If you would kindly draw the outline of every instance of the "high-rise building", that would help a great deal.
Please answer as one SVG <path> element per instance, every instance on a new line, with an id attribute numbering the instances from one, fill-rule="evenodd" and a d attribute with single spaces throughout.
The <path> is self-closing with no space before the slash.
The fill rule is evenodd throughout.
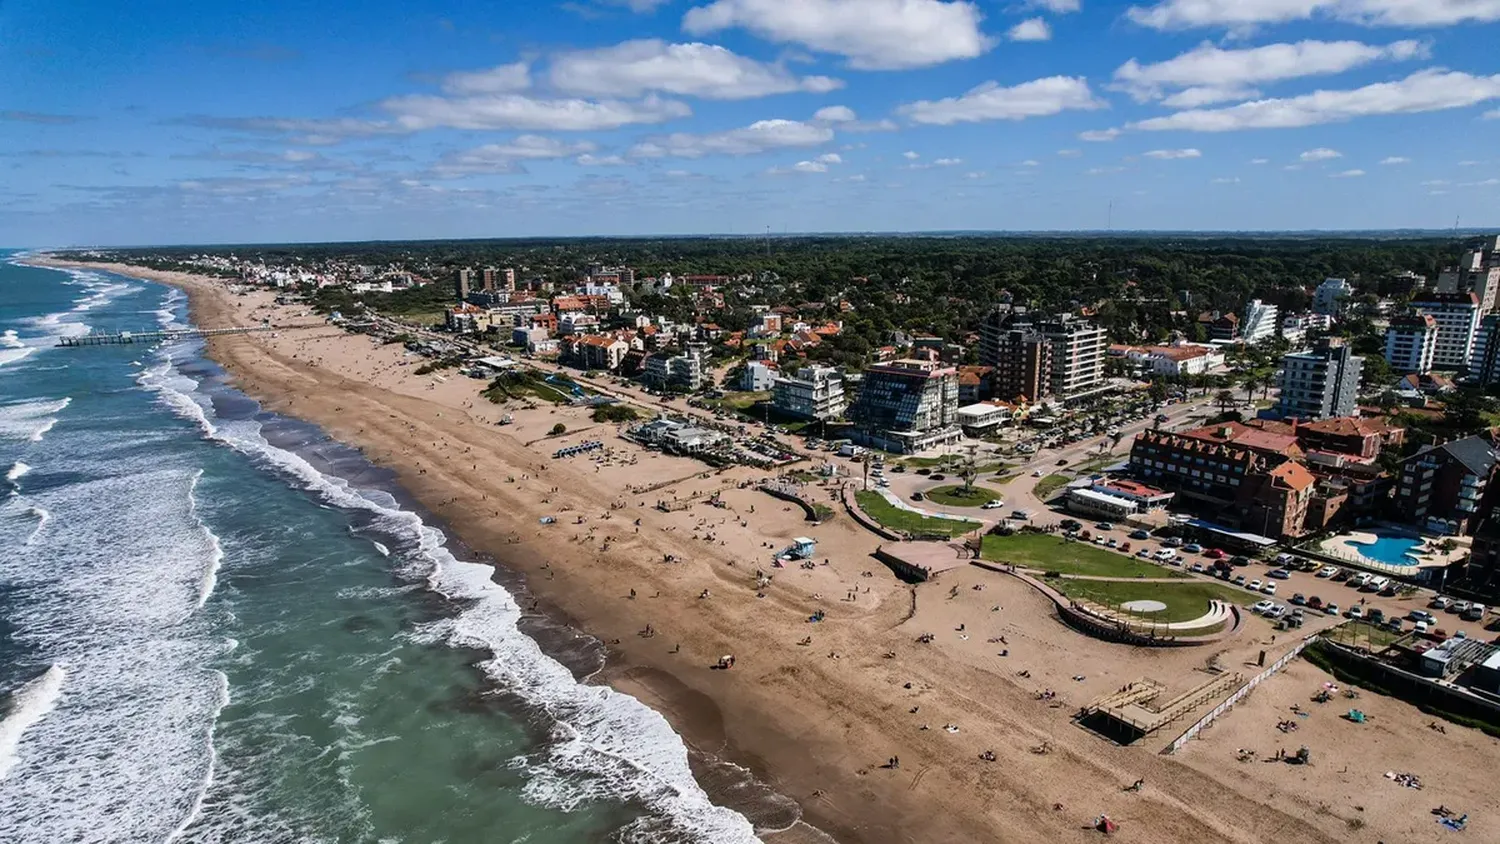
<path id="1" fill-rule="evenodd" d="M 482 278 L 482 289 L 486 291 L 496 291 L 496 269 L 493 267 L 487 267 L 482 270 L 481 276 Z"/>
<path id="2" fill-rule="evenodd" d="M 460 302 L 466 301 L 471 291 L 472 270 L 465 268 L 457 270 L 455 281 L 455 291 Z"/>
<path id="3" fill-rule="evenodd" d="M 1039 328 L 1051 344 L 1051 394 L 1063 400 L 1071 400 L 1100 392 L 1105 387 L 1104 366 L 1107 354 L 1107 339 L 1105 330 L 1086 320 L 1068 314 L 1043 322 Z"/>
<path id="4" fill-rule="evenodd" d="M 1313 295 L 1313 309 L 1314 313 L 1335 317 L 1341 316 L 1347 300 L 1354 295 L 1354 290 L 1344 278 L 1326 278 L 1316 289 Z"/>
<path id="5" fill-rule="evenodd" d="M 777 377 L 772 385 L 773 405 L 780 412 L 801 418 L 821 421 L 839 418 L 845 411 L 847 404 L 842 376 L 836 368 L 822 366 L 803 367 L 795 377 Z"/>
<path id="6" fill-rule="evenodd" d="M 1482 386 L 1500 384 L 1500 314 L 1490 314 L 1483 319 L 1477 333 L 1469 365 L 1470 375 Z"/>
<path id="7" fill-rule="evenodd" d="M 1495 442 L 1478 435 L 1423 448 L 1404 462 L 1393 502 L 1405 520 L 1429 531 L 1452 534 L 1470 533 L 1481 514 L 1481 502 L 1500 468 L 1500 455 Z"/>
<path id="8" fill-rule="evenodd" d="M 1359 385 L 1364 359 L 1353 355 L 1352 350 L 1341 338 L 1328 338 L 1320 342 L 1317 348 L 1309 352 L 1288 354 L 1283 357 L 1278 410 L 1283 417 L 1307 420 L 1318 420 L 1336 416 L 1353 416 L 1356 410 Z"/>
<path id="9" fill-rule="evenodd" d="M 659 352 L 648 356 L 645 360 L 643 379 L 646 383 L 659 389 L 674 389 L 689 392 L 695 392 L 703 386 L 703 372 L 702 359 L 696 349 L 690 349 L 683 353 Z"/>
<path id="10" fill-rule="evenodd" d="M 1440 294 L 1474 293 L 1477 299 L 1481 316 L 1493 312 L 1496 306 L 1497 294 L 1500 290 L 1500 263 L 1493 256 L 1487 257 L 1482 248 L 1466 251 L 1459 266 L 1444 269 L 1440 274 L 1436 288 Z"/>
<path id="11" fill-rule="evenodd" d="M 516 274 L 514 268 L 505 268 L 498 271 L 499 282 L 503 285 L 503 289 L 507 291 L 514 292 L 516 288 Z"/>
<path id="12" fill-rule="evenodd" d="M 1052 345 L 1032 323 L 1024 309 L 1016 309 L 1001 304 L 989 313 L 979 327 L 980 341 L 979 357 L 982 364 L 992 368 L 992 395 L 1008 402 L 1023 398 L 1035 402 L 1051 393 Z"/>
<path id="13" fill-rule="evenodd" d="M 1252 345 L 1271 340 L 1277 336 L 1279 310 L 1278 306 L 1255 299 L 1247 305 L 1243 322 L 1241 326 L 1241 337 L 1245 343 Z"/>
<path id="14" fill-rule="evenodd" d="M 1397 371 L 1424 374 L 1432 370 L 1438 335 L 1437 321 L 1430 314 L 1410 313 L 1393 318 L 1386 331 L 1384 358 Z"/>
<path id="15" fill-rule="evenodd" d="M 1471 292 L 1445 294 L 1441 293 L 1423 295 L 1411 303 L 1413 309 L 1420 313 L 1431 315 L 1436 322 L 1438 333 L 1432 367 L 1439 370 L 1459 370 L 1468 368 L 1481 316 L 1479 301 L 1477 295 Z"/>
<path id="16" fill-rule="evenodd" d="M 862 386 L 846 414 L 856 425 L 861 439 L 874 446 L 902 453 L 915 452 L 958 439 L 961 435 L 957 417 L 958 403 L 958 380 L 956 368 L 931 361 L 897 360 L 865 368 Z"/>

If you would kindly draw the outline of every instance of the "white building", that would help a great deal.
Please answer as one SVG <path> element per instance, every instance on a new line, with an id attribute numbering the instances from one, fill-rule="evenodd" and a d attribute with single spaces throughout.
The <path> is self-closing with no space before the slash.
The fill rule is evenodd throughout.
<path id="1" fill-rule="evenodd" d="M 842 375 L 834 367 L 812 366 L 801 369 L 796 377 L 777 377 L 772 384 L 773 405 L 778 411 L 796 417 L 821 421 L 840 418 L 848 407 Z"/>
<path id="2" fill-rule="evenodd" d="M 1313 311 L 1318 314 L 1334 317 L 1341 316 L 1347 300 L 1354 295 L 1354 290 L 1347 280 L 1342 278 L 1326 278 L 1316 289 L 1313 295 Z"/>
<path id="3" fill-rule="evenodd" d="M 1224 350 L 1220 347 L 1189 345 L 1149 347 L 1145 351 L 1145 360 L 1154 373 L 1166 375 L 1201 375 L 1222 367 L 1226 360 Z"/>
<path id="4" fill-rule="evenodd" d="M 1471 292 L 1446 294 L 1428 294 L 1417 298 L 1411 304 L 1418 313 L 1430 315 L 1435 319 L 1438 331 L 1432 367 L 1439 370 L 1457 370 L 1468 368 L 1482 315 L 1477 295 Z"/>
<path id="5" fill-rule="evenodd" d="M 643 373 L 643 380 L 648 384 L 659 389 L 673 388 L 691 392 L 699 390 L 703 385 L 703 370 L 701 357 L 691 349 L 688 353 L 675 355 L 662 353 L 652 354 L 646 358 Z"/>
<path id="6" fill-rule="evenodd" d="M 1256 298 L 1247 305 L 1244 320 L 1241 327 L 1241 339 L 1247 344 L 1253 345 L 1273 339 L 1277 333 L 1279 310 L 1278 306 L 1265 303 Z"/>
<path id="7" fill-rule="evenodd" d="M 1440 273 L 1436 288 L 1439 294 L 1451 294 L 1474 293 L 1479 303 L 1481 316 L 1493 312 L 1496 304 L 1497 293 L 1500 289 L 1500 264 L 1493 260 L 1487 262 L 1483 250 L 1470 250 L 1464 254 L 1463 259 L 1457 267 L 1447 268 Z"/>
<path id="8" fill-rule="evenodd" d="M 1333 417 L 1354 415 L 1357 408 L 1357 399 L 1364 358 L 1352 355 L 1352 350 L 1341 338 L 1324 339 L 1316 350 L 1285 355 L 1282 360 L 1283 370 L 1280 382 L 1281 391 L 1278 410 L 1283 417 L 1313 421 Z"/>
<path id="9" fill-rule="evenodd" d="M 1384 356 L 1393 369 L 1402 372 L 1424 374 L 1432 370 L 1438 337 L 1438 326 L 1434 317 L 1429 314 L 1416 313 L 1395 317 L 1386 330 Z"/>
<path id="10" fill-rule="evenodd" d="M 1325 332 L 1331 328 L 1332 318 L 1322 314 L 1306 313 L 1285 316 L 1281 324 L 1281 335 L 1294 349 L 1305 347 L 1308 341 L 1308 335 L 1313 332 Z"/>
<path id="11" fill-rule="evenodd" d="M 760 392 L 772 390 L 776 375 L 776 371 L 761 361 L 749 361 L 741 372 L 738 386 L 741 391 Z"/>
<path id="12" fill-rule="evenodd" d="M 1040 327 L 1051 346 L 1051 395 L 1064 401 L 1096 393 L 1105 387 L 1104 365 L 1107 354 L 1107 338 L 1104 329 L 1088 321 L 1069 316 L 1047 321 Z"/>
<path id="13" fill-rule="evenodd" d="M 1009 420 L 1012 415 L 1012 410 L 1004 406 L 988 403 L 977 403 L 959 408 L 957 412 L 959 425 L 967 435 L 976 436 L 991 432 Z"/>

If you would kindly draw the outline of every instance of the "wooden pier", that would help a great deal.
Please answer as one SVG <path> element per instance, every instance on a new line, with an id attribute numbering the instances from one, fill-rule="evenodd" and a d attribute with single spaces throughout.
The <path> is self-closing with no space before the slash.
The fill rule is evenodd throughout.
<path id="1" fill-rule="evenodd" d="M 64 347 L 75 347 L 144 344 L 179 341 L 185 339 L 277 330 L 277 325 L 210 329 L 198 329 L 192 328 L 161 330 L 142 332 L 93 333 L 76 337 L 64 337 L 59 339 L 58 345 Z"/>

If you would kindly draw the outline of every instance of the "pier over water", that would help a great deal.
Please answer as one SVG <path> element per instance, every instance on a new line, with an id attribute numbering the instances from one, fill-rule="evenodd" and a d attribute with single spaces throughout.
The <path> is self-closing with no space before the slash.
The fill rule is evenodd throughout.
<path id="1" fill-rule="evenodd" d="M 192 338 L 279 330 L 280 326 L 253 326 L 228 328 L 206 329 L 187 328 L 141 332 L 95 333 L 74 337 L 64 337 L 59 339 L 58 345 L 65 347 L 77 347 L 169 342 Z"/>

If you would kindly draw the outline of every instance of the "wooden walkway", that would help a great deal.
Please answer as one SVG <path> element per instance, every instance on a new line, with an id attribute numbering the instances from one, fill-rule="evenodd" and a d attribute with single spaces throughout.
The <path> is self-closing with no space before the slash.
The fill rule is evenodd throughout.
<path id="1" fill-rule="evenodd" d="M 142 343 L 174 342 L 190 338 L 228 335 L 277 330 L 278 326 L 255 326 L 246 327 L 207 329 L 186 328 L 143 332 L 93 333 L 76 337 L 64 337 L 59 339 L 58 346 L 73 347 L 128 345 Z"/>

